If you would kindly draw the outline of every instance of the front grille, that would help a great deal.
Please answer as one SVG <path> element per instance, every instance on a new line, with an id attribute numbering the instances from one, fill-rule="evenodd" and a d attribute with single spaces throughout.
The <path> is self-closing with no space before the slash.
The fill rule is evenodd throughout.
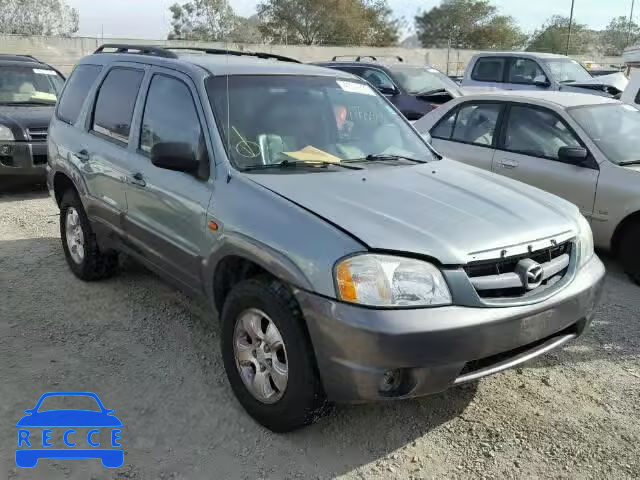
<path id="1" fill-rule="evenodd" d="M 529 259 L 542 265 L 564 259 L 563 268 L 542 282 L 537 288 L 530 290 L 521 285 L 499 288 L 500 281 L 495 282 L 498 288 L 475 288 L 481 298 L 493 299 L 500 298 L 515 298 L 527 296 L 538 293 L 560 281 L 568 269 L 568 260 L 572 252 L 572 242 L 568 241 L 559 245 L 529 253 L 493 260 L 475 262 L 468 264 L 464 269 L 474 285 L 478 285 L 483 279 L 495 279 L 497 275 L 506 279 L 506 274 L 514 277 L 516 273 L 516 268 L 519 262 L 524 259 Z"/>
<path id="2" fill-rule="evenodd" d="M 27 129 L 27 133 L 31 141 L 47 141 L 48 127 L 34 127 Z"/>
<path id="3" fill-rule="evenodd" d="M 43 165 L 47 163 L 47 155 L 33 155 L 33 164 L 36 165 Z"/>

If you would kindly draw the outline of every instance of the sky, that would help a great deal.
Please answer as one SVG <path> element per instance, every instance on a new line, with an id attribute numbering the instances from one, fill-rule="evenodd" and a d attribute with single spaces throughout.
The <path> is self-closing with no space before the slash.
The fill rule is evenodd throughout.
<path id="1" fill-rule="evenodd" d="M 103 32 L 105 37 L 165 39 L 170 27 L 170 14 L 168 8 L 177 0 L 66 0 L 68 4 L 78 9 L 80 17 L 79 36 L 100 36 Z M 492 3 L 499 8 L 500 13 L 513 16 L 525 31 L 531 32 L 553 14 L 569 16 L 572 0 L 493 0 Z M 614 16 L 629 15 L 632 0 L 575 0 L 575 17 L 577 21 L 596 29 L 603 29 Z M 411 21 L 416 14 L 440 4 L 440 0 L 387 0 L 397 17 L 403 17 Z M 257 0 L 228 0 L 237 14 L 249 16 L 255 12 Z M 637 2 L 634 18 L 638 21 L 640 14 L 640 2 Z"/>

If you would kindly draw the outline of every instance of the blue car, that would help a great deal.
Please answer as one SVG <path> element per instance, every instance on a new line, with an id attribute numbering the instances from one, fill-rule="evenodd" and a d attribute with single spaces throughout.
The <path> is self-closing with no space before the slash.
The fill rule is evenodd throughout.
<path id="1" fill-rule="evenodd" d="M 124 452 L 119 443 L 121 422 L 114 414 L 114 410 L 105 408 L 96 393 L 73 391 L 46 393 L 42 395 L 34 408 L 25 410 L 26 415 L 19 420 L 16 425 L 19 429 L 18 448 L 15 453 L 16 465 L 23 468 L 30 468 L 35 466 L 39 459 L 100 459 L 103 465 L 108 468 L 117 468 L 122 466 L 124 462 Z M 73 397 L 90 397 L 95 400 L 100 410 L 62 409 L 44 411 L 40 412 L 39 409 L 46 398 L 58 396 Z M 79 442 L 71 442 L 70 436 L 77 433 L 72 427 L 91 428 L 86 436 L 87 448 L 74 448 Z M 101 445 L 93 437 L 100 433 L 100 428 L 111 429 L 111 448 L 97 448 Z M 63 436 L 65 448 L 55 449 L 50 441 L 52 437 L 52 428 L 66 428 Z M 42 428 L 42 448 L 34 448 L 36 435 L 30 440 L 31 434 Z"/>

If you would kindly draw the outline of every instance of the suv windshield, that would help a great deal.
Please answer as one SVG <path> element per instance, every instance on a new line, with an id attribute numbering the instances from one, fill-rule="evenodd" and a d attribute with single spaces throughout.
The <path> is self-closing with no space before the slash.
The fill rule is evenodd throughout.
<path id="1" fill-rule="evenodd" d="M 0 66 L 0 104 L 38 104 L 54 105 L 58 95 L 65 81 L 55 71 L 50 69 L 43 65 L 42 68 L 38 68 L 23 66 L 15 66 Z"/>
<path id="2" fill-rule="evenodd" d="M 445 89 L 453 95 L 462 96 L 462 93 L 458 85 L 447 76 L 435 69 L 431 68 L 395 66 L 390 68 L 400 85 L 409 93 L 413 95 L 434 92 Z"/>
<path id="3" fill-rule="evenodd" d="M 388 103 L 368 85 L 357 81 L 336 79 L 335 77 L 238 75 L 227 77 L 212 77 L 207 80 L 208 95 L 218 120 L 230 160 L 239 169 L 292 162 L 339 163 L 343 161 L 366 159 L 374 155 L 398 156 L 421 160 L 433 160 L 433 155 L 424 141 Z"/>
<path id="4" fill-rule="evenodd" d="M 589 72 L 577 61 L 570 59 L 547 59 L 546 63 L 550 70 L 554 79 L 559 83 L 568 82 L 581 82 L 590 80 L 593 78 Z"/>
<path id="5" fill-rule="evenodd" d="M 607 105 L 579 107 L 568 110 L 570 114 L 609 159 L 611 161 L 617 164 L 633 163 L 640 162 L 640 153 L 637 140 L 640 136 L 640 110 L 630 105 L 616 103 Z"/>

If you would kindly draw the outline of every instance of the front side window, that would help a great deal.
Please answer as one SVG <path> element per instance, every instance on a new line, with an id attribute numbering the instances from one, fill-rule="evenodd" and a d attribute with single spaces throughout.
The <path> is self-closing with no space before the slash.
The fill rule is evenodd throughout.
<path id="1" fill-rule="evenodd" d="M 527 155 L 557 160 L 559 149 L 563 147 L 581 147 L 580 143 L 560 118 L 552 112 L 541 109 L 523 106 L 513 106 L 510 111 L 506 129 L 505 148 L 510 151 Z"/>
<path id="2" fill-rule="evenodd" d="M 455 96 L 462 96 L 462 92 L 457 84 L 444 74 L 433 68 L 394 66 L 392 70 L 398 82 L 409 94 L 416 95 L 432 93 L 444 90 Z"/>
<path id="3" fill-rule="evenodd" d="M 260 75 L 235 75 L 228 77 L 211 77 L 206 81 L 208 95 L 220 127 L 231 162 L 240 169 L 261 165 L 279 164 L 285 161 L 339 163 L 345 161 L 366 160 L 369 155 L 397 155 L 422 160 L 434 160 L 430 148 L 392 106 L 367 84 L 353 80 L 345 80 L 333 77 Z"/>
<path id="4" fill-rule="evenodd" d="M 126 68 L 113 68 L 107 75 L 99 90 L 95 106 L 92 129 L 96 132 L 114 139 L 123 143 L 127 143 L 129 138 L 132 117 L 141 82 L 144 75 L 144 71 Z"/>
<path id="5" fill-rule="evenodd" d="M 536 61 L 522 58 L 518 58 L 511 60 L 508 75 L 508 83 L 527 84 L 532 84 L 537 81 L 542 81 L 546 80 L 546 75 Z"/>
<path id="6" fill-rule="evenodd" d="M 394 84 L 387 74 L 381 71 L 376 69 L 371 69 L 363 68 L 358 76 L 360 76 L 376 88 L 385 88 L 389 89 L 394 88 Z"/>
<path id="7" fill-rule="evenodd" d="M 569 113 L 607 157 L 611 161 L 617 164 L 634 163 L 640 163 L 640 151 L 638 147 L 638 138 L 640 138 L 640 110 L 634 106 L 616 103 L 596 106 L 588 106 L 569 109 Z"/>
<path id="8" fill-rule="evenodd" d="M 499 57 L 485 57 L 477 60 L 472 73 L 472 79 L 476 81 L 487 82 L 502 82 L 503 78 L 506 59 Z"/>
<path id="9" fill-rule="evenodd" d="M 203 147 L 204 141 L 202 129 L 192 95 L 187 85 L 178 79 L 162 75 L 155 75 L 151 82 L 146 100 L 141 129 L 140 149 L 145 153 L 150 154 L 154 146 L 159 143 L 181 143 L 190 145 L 195 158 L 200 158 L 199 153 Z"/>
<path id="10" fill-rule="evenodd" d="M 484 146 L 489 146 L 493 145 L 499 115 L 502 107 L 497 104 L 482 103 L 478 104 L 468 104 L 464 105 L 450 113 L 449 116 L 442 120 L 432 132 L 432 137 Z"/>
<path id="11" fill-rule="evenodd" d="M 58 105 L 57 115 L 60 120 L 70 124 L 74 124 L 79 115 L 83 105 L 89 92 L 101 71 L 102 67 L 98 65 L 83 64 L 76 67 L 68 81 L 66 87 Z"/>
<path id="12" fill-rule="evenodd" d="M 62 88 L 64 81 L 57 72 L 45 66 L 39 67 L 10 65 L 0 66 L 0 105 L 55 105 L 58 95 Z"/>
<path id="13" fill-rule="evenodd" d="M 582 82 L 587 81 L 592 79 L 591 74 L 578 62 L 574 60 L 561 58 L 562 59 L 549 59 L 545 61 L 553 77 L 557 82 L 561 83 Z"/>

